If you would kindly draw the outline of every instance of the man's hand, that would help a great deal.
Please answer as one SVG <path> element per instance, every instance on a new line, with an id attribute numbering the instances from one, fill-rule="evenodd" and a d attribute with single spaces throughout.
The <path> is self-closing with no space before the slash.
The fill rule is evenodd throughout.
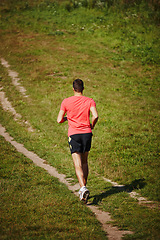
<path id="1" fill-rule="evenodd" d="M 67 121 L 67 117 L 63 117 L 63 121 L 64 119 L 63 123 L 64 122 Z"/>
<path id="2" fill-rule="evenodd" d="M 94 126 L 93 128 L 92 123 L 90 123 L 90 124 L 91 129 L 94 129 Z"/>

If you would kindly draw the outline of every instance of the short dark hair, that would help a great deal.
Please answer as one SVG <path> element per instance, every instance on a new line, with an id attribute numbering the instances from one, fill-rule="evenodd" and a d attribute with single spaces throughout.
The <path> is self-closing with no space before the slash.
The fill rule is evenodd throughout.
<path id="1" fill-rule="evenodd" d="M 84 88 L 84 85 L 82 80 L 81 79 L 77 79 L 73 81 L 73 87 L 76 92 L 81 92 L 81 94 Z"/>

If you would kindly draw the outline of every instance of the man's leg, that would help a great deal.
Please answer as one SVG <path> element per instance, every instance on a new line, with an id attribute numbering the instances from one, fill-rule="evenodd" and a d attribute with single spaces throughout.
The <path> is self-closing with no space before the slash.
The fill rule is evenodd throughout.
<path id="1" fill-rule="evenodd" d="M 84 176 L 83 167 L 84 169 L 81 157 L 81 153 L 76 152 L 72 154 L 73 162 L 74 162 L 75 170 L 80 186 L 81 187 L 85 186 L 86 182 L 85 177 L 86 179 L 86 175 L 85 174 Z"/>
<path id="2" fill-rule="evenodd" d="M 72 154 L 72 156 L 75 168 L 76 173 L 80 186 L 80 187 L 85 186 L 86 186 L 87 182 L 88 174 L 89 173 L 88 166 L 88 152 L 82 153 L 81 153 L 76 152 Z"/>
<path id="3" fill-rule="evenodd" d="M 86 204 L 89 196 L 89 191 L 86 187 L 87 180 L 88 176 L 88 165 L 87 160 L 88 156 L 88 152 L 82 153 L 81 153 L 76 152 L 72 154 L 72 156 L 75 168 L 76 173 L 80 186 L 79 194 L 80 198 L 80 200 L 83 200 Z"/>
<path id="4" fill-rule="evenodd" d="M 89 174 L 88 163 L 88 152 L 84 152 L 86 153 L 81 153 L 81 156 L 82 168 L 84 179 L 84 184 L 86 187 L 88 175 Z"/>

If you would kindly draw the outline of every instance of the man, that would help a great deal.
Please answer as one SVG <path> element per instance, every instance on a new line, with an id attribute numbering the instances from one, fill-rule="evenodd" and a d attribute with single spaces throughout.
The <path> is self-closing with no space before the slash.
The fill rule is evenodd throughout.
<path id="1" fill-rule="evenodd" d="M 98 115 L 95 103 L 93 99 L 83 96 L 83 89 L 84 91 L 83 81 L 80 79 L 76 79 L 73 83 L 74 96 L 72 96 L 63 100 L 61 106 L 57 119 L 57 123 L 62 123 L 68 120 L 68 126 L 69 124 L 68 133 L 68 141 L 73 160 L 77 177 L 80 185 L 79 196 L 80 194 L 80 200 L 87 202 L 89 195 L 89 191 L 86 187 L 89 170 L 88 169 L 88 154 L 91 148 L 92 132 L 98 119 Z M 90 111 L 92 115 L 92 121 L 90 124 Z M 67 117 L 64 116 L 67 112 Z"/>

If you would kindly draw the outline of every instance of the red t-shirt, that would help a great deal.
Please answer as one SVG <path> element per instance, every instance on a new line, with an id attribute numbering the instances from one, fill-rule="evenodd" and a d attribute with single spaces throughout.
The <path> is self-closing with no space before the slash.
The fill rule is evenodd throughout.
<path id="1" fill-rule="evenodd" d="M 67 118 L 69 127 L 68 132 L 68 136 L 75 134 L 89 133 L 93 132 L 91 131 L 90 122 L 90 108 L 92 107 L 96 107 L 96 105 L 93 99 L 83 96 L 73 96 L 63 100 L 62 104 L 60 109 L 64 111 L 66 113 L 67 111 Z"/>

